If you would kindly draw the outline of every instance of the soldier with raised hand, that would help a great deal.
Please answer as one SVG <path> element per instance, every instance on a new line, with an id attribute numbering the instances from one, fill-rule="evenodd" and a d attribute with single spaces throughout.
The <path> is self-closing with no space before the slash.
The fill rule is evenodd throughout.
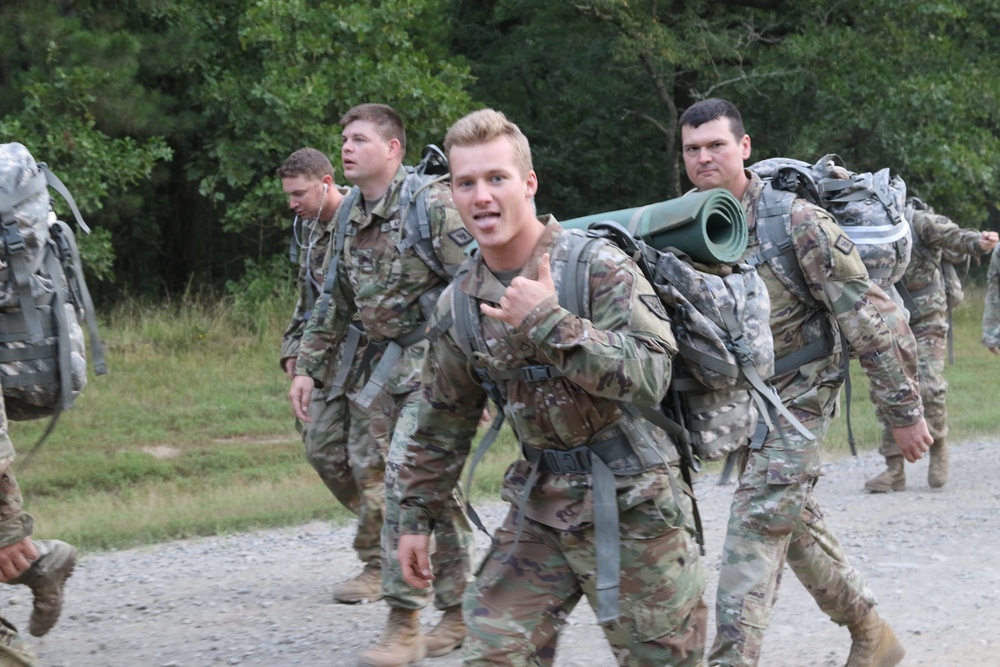
<path id="1" fill-rule="evenodd" d="M 447 502 L 461 472 L 487 395 L 479 374 L 494 378 L 524 458 L 513 463 L 505 474 L 501 496 L 513 504 L 464 603 L 468 635 L 463 651 L 464 665 L 552 665 L 558 631 L 583 595 L 597 610 L 606 636 L 620 665 L 702 665 L 707 610 L 702 598 L 706 578 L 695 541 L 688 491 L 666 463 L 677 455 L 664 432 L 624 411 L 623 404 L 657 406 L 668 387 L 676 344 L 664 306 L 632 260 L 612 244 L 603 243 L 585 271 L 589 281 L 589 319 L 572 313 L 558 303 L 552 257 L 562 257 L 572 237 L 550 216 L 536 217 L 533 202 L 537 181 L 526 136 L 499 112 L 485 108 L 456 121 L 445 138 L 455 203 L 480 252 L 463 268 L 438 303 L 437 314 L 427 326 L 432 343 L 423 368 L 423 396 L 418 427 L 409 442 L 398 481 L 403 513 L 399 556 L 407 581 L 419 588 L 434 580 L 428 564 L 429 532 L 447 511 Z M 487 349 L 465 354 L 459 325 L 448 325 L 468 312 L 468 327 Z"/>
<path id="2" fill-rule="evenodd" d="M 999 241 L 997 232 L 962 228 L 945 216 L 936 213 L 921 201 L 911 198 L 907 203 L 907 216 L 914 242 L 912 255 L 903 278 L 903 284 L 913 299 L 916 307 L 910 310 L 909 324 L 917 342 L 919 361 L 919 385 L 926 419 L 932 440 L 928 470 L 928 483 L 933 488 L 943 487 L 948 477 L 948 453 L 945 439 L 948 431 L 945 394 L 948 386 L 944 374 L 949 332 L 948 297 L 941 261 L 957 263 L 991 252 Z M 880 452 L 885 458 L 887 470 L 865 482 L 865 488 L 874 494 L 905 489 L 904 459 L 895 442 L 888 420 L 877 410 L 883 433 Z"/>
<path id="3" fill-rule="evenodd" d="M 301 432 L 307 460 L 336 499 L 359 518 L 353 546 L 363 564 L 362 573 L 333 587 L 335 602 L 354 603 L 381 600 L 381 563 L 380 536 L 384 512 L 384 488 L 385 450 L 371 434 L 372 429 L 382 433 L 386 428 L 383 416 L 373 413 L 348 397 L 347 379 L 339 384 L 334 380 L 344 352 L 342 347 L 318 372 L 324 376 L 324 384 L 314 389 L 309 406 L 309 423 L 296 422 Z M 293 224 L 293 239 L 299 259 L 299 298 L 282 340 L 279 363 L 290 379 L 294 379 L 294 370 L 303 331 L 321 292 L 324 277 L 323 264 L 331 237 L 330 226 L 348 190 L 335 184 L 333 167 L 327 155 L 313 148 L 306 147 L 293 152 L 276 171 L 295 217 Z M 364 346 L 360 345 L 346 362 L 354 375 L 360 377 Z"/>
<path id="4" fill-rule="evenodd" d="M 876 600 L 861 574 L 852 566 L 820 510 L 812 490 L 821 472 L 820 447 L 834 413 L 844 376 L 843 351 L 836 341 L 827 352 L 771 379 L 786 407 L 817 437 L 808 441 L 778 418 L 779 432 L 770 432 L 760 448 L 742 451 L 744 462 L 733 500 L 722 558 L 716 601 L 716 637 L 709 656 L 709 664 L 728 667 L 756 666 L 785 561 L 831 620 L 848 628 L 853 639 L 847 667 L 892 667 L 902 659 L 905 649 L 875 610 Z M 805 349 L 823 334 L 838 342 L 837 329 L 843 332 L 874 387 L 873 394 L 891 424 L 893 436 L 903 456 L 911 462 L 923 457 L 931 444 L 917 385 L 916 343 L 890 298 L 872 282 L 854 245 L 824 210 L 798 198 L 793 204 L 788 232 L 799 268 L 812 298 L 808 304 L 786 287 L 767 262 L 757 268 L 768 288 L 776 362 L 793 351 Z M 723 186 L 743 202 L 751 238 L 745 257 L 755 257 L 761 250 L 756 227 L 764 181 L 743 167 L 752 150 L 737 107 L 722 99 L 708 99 L 692 105 L 680 117 L 683 156 L 688 177 L 700 191 Z"/>
<path id="5" fill-rule="evenodd" d="M 460 645 L 466 633 L 461 614 L 462 595 L 471 576 L 474 543 L 468 521 L 456 494 L 452 494 L 435 527 L 435 606 L 444 612 L 439 623 L 425 636 L 421 633 L 418 612 L 429 603 L 429 591 L 413 588 L 403 579 L 395 553 L 400 523 L 395 481 L 420 406 L 420 367 L 427 347 L 422 327 L 446 282 L 403 238 L 404 222 L 400 202 L 407 171 L 402 165 L 406 148 L 405 130 L 399 114 L 384 104 L 363 104 L 352 108 L 341 118 L 343 171 L 358 191 L 345 219 L 338 251 L 339 216 L 325 264 L 331 289 L 327 311 L 315 309 L 303 333 L 290 398 L 294 413 L 306 423 L 314 386 L 324 386 L 326 364 L 346 340 L 355 319 L 362 325 L 370 347 L 362 394 L 375 387 L 373 411 L 385 416 L 385 427 L 372 431 L 387 451 L 385 479 L 385 515 L 381 538 L 382 593 L 391 610 L 381 641 L 361 655 L 359 664 L 375 667 L 404 666 L 428 656 L 444 655 Z M 425 212 L 435 255 L 443 266 L 457 268 L 465 258 L 465 248 L 472 240 L 455 211 L 448 187 L 437 183 L 429 187 Z"/>
<path id="6" fill-rule="evenodd" d="M 996 355 L 1000 355 L 1000 247 L 994 249 L 988 269 L 983 324 L 983 330 L 982 345 Z"/>

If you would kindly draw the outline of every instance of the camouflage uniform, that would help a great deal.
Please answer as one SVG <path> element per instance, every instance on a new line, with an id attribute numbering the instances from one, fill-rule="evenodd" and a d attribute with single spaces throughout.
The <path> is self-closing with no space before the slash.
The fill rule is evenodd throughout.
<path id="1" fill-rule="evenodd" d="M 313 392 L 309 409 L 311 424 L 295 423 L 302 436 L 307 461 L 312 465 L 324 483 L 342 505 L 358 516 L 358 527 L 353 546 L 362 562 L 376 564 L 380 561 L 380 536 L 384 511 L 384 475 L 387 440 L 374 438 L 373 433 L 384 432 L 383 418 L 349 399 L 343 390 L 332 394 L 329 385 L 342 359 L 339 351 L 322 370 L 324 385 Z M 295 240 L 300 244 L 299 297 L 291 319 L 282 339 L 279 365 L 284 372 L 286 360 L 297 357 L 304 329 L 322 289 L 324 274 L 323 265 L 332 231 L 316 219 L 302 225 L 302 238 Z M 360 364 L 364 350 L 362 344 L 351 363 Z"/>
<path id="2" fill-rule="evenodd" d="M 375 351 L 371 356 L 371 368 L 378 367 L 383 344 L 423 327 L 427 314 L 424 309 L 431 306 L 446 283 L 411 249 L 400 252 L 401 233 L 399 195 L 406 171 L 401 166 L 385 196 L 366 213 L 361 196 L 349 213 L 349 226 L 326 319 L 321 323 L 314 314 L 306 326 L 298 356 L 296 374 L 311 376 L 321 387 L 326 380 L 323 372 L 332 351 L 339 348 L 354 317 L 361 321 Z M 420 369 L 427 346 L 425 340 L 404 349 L 371 409 L 386 418 L 372 430 L 387 442 L 385 485 L 385 520 L 381 529 L 383 596 L 392 607 L 418 610 L 428 603 L 428 593 L 413 588 L 404 581 L 395 552 L 399 526 L 395 479 L 406 444 L 415 425 L 420 399 Z M 466 584 L 471 578 L 471 563 L 474 545 L 470 526 L 457 496 L 452 496 L 435 529 L 437 548 L 434 559 L 435 577 L 435 605 L 442 610 L 460 605 Z M 464 247 L 472 240 L 455 210 L 448 187 L 435 184 L 428 193 L 428 214 L 435 251 L 445 266 L 457 266 L 465 259 Z"/>
<path id="3" fill-rule="evenodd" d="M 644 422 L 634 423 L 623 417 L 619 402 L 656 404 L 666 390 L 676 344 L 665 312 L 652 288 L 621 252 L 606 245 L 589 268 L 592 322 L 573 315 L 551 299 L 537 306 L 517 329 L 483 316 L 479 325 L 490 354 L 474 363 L 513 368 L 534 364 L 553 364 L 564 376 L 530 383 L 518 379 L 503 383 L 505 411 L 527 456 L 542 449 L 566 451 L 629 427 L 643 431 L 658 450 L 668 443 L 666 435 Z M 591 475 L 582 473 L 555 474 L 546 466 L 519 459 L 505 473 L 501 496 L 513 505 L 465 599 L 464 614 L 468 628 L 463 657 L 466 665 L 552 664 L 556 634 L 582 595 L 597 608 L 594 502 Z M 707 609 L 702 599 L 705 575 L 694 539 L 689 501 L 663 463 L 664 451 L 654 462 L 642 467 L 633 454 L 608 464 L 614 473 L 620 528 L 620 620 L 604 624 L 604 631 L 621 665 L 702 665 Z M 450 332 L 433 340 L 424 369 L 424 393 L 419 426 L 407 450 L 407 464 L 399 474 L 403 532 L 423 535 L 446 510 L 445 502 L 457 482 L 486 398 L 484 390 L 468 371 L 468 361 Z M 496 305 L 509 281 L 501 282 L 478 258 L 468 263 L 448 290 L 461 290 L 475 299 Z M 555 246 L 563 229 L 548 215 L 546 229 L 522 275 L 536 278 L 538 258 Z M 431 331 L 451 312 L 451 291 L 441 299 Z"/>
<path id="4" fill-rule="evenodd" d="M 831 620 L 842 625 L 856 624 L 877 602 L 861 574 L 851 566 L 839 543 L 825 521 L 812 491 L 821 470 L 820 446 L 834 414 L 844 376 L 842 354 L 838 341 L 832 354 L 771 379 L 786 406 L 817 438 L 810 442 L 782 423 L 783 435 L 772 431 L 760 449 L 743 452 L 746 459 L 733 500 L 722 559 L 716 603 L 717 635 L 710 654 L 710 665 L 756 666 L 785 561 Z M 895 427 L 919 422 L 922 410 L 915 379 L 917 374 L 916 344 L 890 298 L 871 283 L 857 250 L 826 212 L 798 198 L 792 206 L 790 237 L 814 304 L 807 304 L 786 289 L 767 263 L 758 267 L 771 298 L 771 322 L 776 359 L 805 346 L 822 326 L 840 326 L 875 388 L 874 394 Z M 751 230 L 747 258 L 760 252 L 755 226 L 757 208 L 764 185 L 758 176 L 747 171 L 751 182 L 742 200 Z"/>
<path id="5" fill-rule="evenodd" d="M 33 518 L 22 509 L 22 496 L 15 478 L 9 467 L 0 478 L 0 547 L 16 544 L 31 535 L 33 528 Z M 15 627 L 0 615 L 0 667 L 31 667 L 40 664 L 31 649 Z M 15 451 L 9 437 L 6 413 L 2 393 L 0 393 L 0 466 L 12 463 L 15 457 Z"/>
<path id="6" fill-rule="evenodd" d="M 916 210 L 910 220 L 914 243 L 914 249 L 903 279 L 904 285 L 913 298 L 917 308 L 910 313 L 909 324 L 917 341 L 919 358 L 919 383 L 925 417 L 930 433 L 936 442 L 943 441 L 947 434 L 945 395 L 948 386 L 944 376 L 948 330 L 947 298 L 941 268 L 942 259 L 956 263 L 964 261 L 966 257 L 982 255 L 979 230 L 963 229 L 946 217 L 926 210 Z M 880 451 L 886 457 L 902 455 L 892 436 L 891 427 L 879 409 L 878 413 L 883 429 Z"/>
<path id="7" fill-rule="evenodd" d="M 983 319 L 983 345 L 989 348 L 1000 348 L 1000 247 L 994 249 L 988 271 L 984 314 Z"/>

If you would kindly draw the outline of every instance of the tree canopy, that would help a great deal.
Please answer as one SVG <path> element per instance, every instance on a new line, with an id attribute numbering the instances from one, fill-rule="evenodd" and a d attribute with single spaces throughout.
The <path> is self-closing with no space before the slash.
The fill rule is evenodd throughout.
<path id="1" fill-rule="evenodd" d="M 857 172 L 890 166 L 904 177 L 910 190 L 964 226 L 1000 228 L 1000 215 L 991 195 L 1000 169 L 1000 48 L 1000 6 L 991 0 L 950 0 L 902 5 L 894 0 L 824 0 L 807 4 L 783 0 L 573 0 L 197 0 L 12 0 L 0 6 L 0 35 L 11 47 L 0 54 L 0 139 L 23 143 L 67 182 L 96 233 L 81 243 L 91 272 L 107 281 L 96 292 L 106 300 L 124 293 L 159 295 L 220 286 L 286 252 L 289 216 L 274 170 L 292 150 L 309 145 L 325 151 L 339 167 L 340 115 L 354 104 L 373 100 L 393 105 L 407 122 L 411 162 L 424 143 L 440 143 L 449 124 L 470 109 L 488 105 L 502 110 L 529 135 L 540 181 L 539 208 L 564 218 L 676 197 L 688 187 L 679 160 L 677 115 L 694 101 L 712 96 L 728 97 L 742 109 L 756 159 L 781 155 L 810 161 L 836 152 Z"/>

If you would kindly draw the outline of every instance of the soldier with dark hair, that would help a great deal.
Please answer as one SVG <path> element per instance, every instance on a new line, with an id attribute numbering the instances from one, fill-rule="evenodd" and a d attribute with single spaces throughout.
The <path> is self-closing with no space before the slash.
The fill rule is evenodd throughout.
<path id="1" fill-rule="evenodd" d="M 446 136 L 455 205 L 480 248 L 441 297 L 428 329 L 432 341 L 423 369 L 423 402 L 398 480 L 402 510 L 399 558 L 408 582 L 421 588 L 433 579 L 428 563 L 429 535 L 461 473 L 487 394 L 480 377 L 493 377 L 524 457 L 507 468 L 500 496 L 512 504 L 464 604 L 468 634 L 463 652 L 464 665 L 552 665 L 557 633 L 578 601 L 585 596 L 598 612 L 605 634 L 620 665 L 694 666 L 702 664 L 707 610 L 702 598 L 706 578 L 695 541 L 689 492 L 666 463 L 677 456 L 667 435 L 644 420 L 628 416 L 622 404 L 658 405 L 668 386 L 677 345 L 663 304 L 631 259 L 609 243 L 603 244 L 589 265 L 589 319 L 574 314 L 559 304 L 550 259 L 565 251 L 571 235 L 550 216 L 536 217 L 533 204 L 537 181 L 526 136 L 500 113 L 486 108 L 456 121 Z M 477 350 L 471 363 L 461 345 L 469 345 L 448 322 L 468 312 L 470 328 L 487 350 Z"/>
<path id="2" fill-rule="evenodd" d="M 430 309 L 446 282 L 403 237 L 405 227 L 400 197 L 408 174 L 403 164 L 406 138 L 401 118 L 392 108 L 381 104 L 363 104 L 349 110 L 342 118 L 342 159 L 345 178 L 355 184 L 354 203 L 345 214 L 341 248 L 334 236 L 324 264 L 330 289 L 328 309 L 316 308 L 305 328 L 289 397 L 296 415 L 306 423 L 314 386 L 325 386 L 327 363 L 349 337 L 352 326 L 361 325 L 369 344 L 368 365 L 358 399 L 372 395 L 371 410 L 383 416 L 380 428 L 371 431 L 385 451 L 385 512 L 381 538 L 381 573 L 383 598 L 391 609 L 382 640 L 360 656 L 360 665 L 387 667 L 407 665 L 426 656 L 441 656 L 460 646 L 466 633 L 461 614 L 461 599 L 471 575 L 473 548 L 471 529 L 457 496 L 453 495 L 435 527 L 437 546 L 434 563 L 438 578 L 435 588 L 435 606 L 445 612 L 437 625 L 425 635 L 421 632 L 418 613 L 430 600 L 429 592 L 412 588 L 403 580 L 395 553 L 400 521 L 395 481 L 420 404 L 420 368 L 427 345 L 422 332 Z M 428 187 L 424 214 L 435 256 L 444 267 L 457 267 L 465 257 L 465 247 L 472 241 L 458 219 L 447 186 L 436 184 Z M 332 235 L 340 233 L 340 215 Z"/>
<path id="3" fill-rule="evenodd" d="M 933 440 L 928 469 L 928 483 L 933 488 L 942 487 L 948 479 L 947 416 L 945 396 L 948 384 L 944 377 L 949 331 L 949 295 L 946 279 L 947 262 L 958 263 L 991 252 L 998 242 L 997 232 L 962 228 L 945 216 L 936 214 L 932 208 L 915 199 L 907 201 L 907 217 L 913 236 L 913 252 L 903 278 L 904 286 L 913 299 L 915 307 L 910 310 L 909 324 L 917 341 L 919 360 L 919 383 L 926 421 Z M 879 452 L 885 457 L 887 470 L 865 482 L 865 489 L 874 493 L 901 491 L 905 486 L 904 460 L 892 436 L 891 427 L 880 411 L 876 410 L 884 433 Z"/>
<path id="4" fill-rule="evenodd" d="M 301 432 L 307 460 L 336 499 L 359 518 L 353 546 L 364 567 L 358 576 L 335 585 L 333 591 L 334 601 L 347 604 L 379 600 L 382 596 L 380 536 L 384 512 L 384 490 L 385 450 L 371 433 L 386 430 L 385 416 L 373 413 L 353 400 L 356 387 L 338 385 L 334 380 L 342 358 L 338 352 L 318 371 L 324 376 L 324 385 L 313 390 L 308 423 L 296 420 Z M 323 263 L 331 237 L 330 226 L 348 190 L 335 184 L 333 167 L 327 156 L 314 148 L 306 147 L 293 152 L 276 171 L 295 217 L 293 224 L 293 245 L 299 261 L 299 297 L 282 341 L 279 363 L 290 379 L 294 379 L 295 364 L 305 326 L 320 295 L 324 279 Z M 347 362 L 356 377 L 360 377 L 364 348 L 363 343 Z"/>
<path id="5" fill-rule="evenodd" d="M 838 540 L 824 519 L 812 490 L 821 472 L 820 445 L 832 419 L 844 376 L 843 351 L 837 331 L 842 331 L 875 388 L 873 394 L 891 423 L 893 436 L 903 456 L 913 462 L 926 453 L 931 441 L 924 418 L 917 382 L 916 343 L 893 301 L 871 281 L 855 246 L 826 211 L 800 198 L 793 202 L 787 233 L 810 298 L 797 297 L 767 261 L 757 268 L 769 291 L 776 369 L 788 354 L 813 347 L 826 336 L 831 345 L 771 379 L 787 409 L 817 437 L 809 441 L 776 416 L 779 429 L 768 434 L 761 447 L 742 451 L 743 465 L 731 508 L 716 600 L 716 636 L 709 658 L 710 665 L 749 667 L 756 665 L 785 562 L 829 617 L 850 630 L 852 645 L 847 667 L 891 667 L 901 660 L 905 649 L 875 610 L 876 600 L 860 573 L 850 564 Z M 746 258 L 756 257 L 763 249 L 756 228 L 764 182 L 743 166 L 752 149 L 737 107 L 722 99 L 708 99 L 692 105 L 680 117 L 683 156 L 688 177 L 699 190 L 724 187 L 743 202 L 750 234 Z"/>
<path id="6" fill-rule="evenodd" d="M 983 335 L 982 342 L 994 355 L 1000 355 L 1000 248 L 994 248 L 988 270 L 984 313 L 983 320 Z"/>

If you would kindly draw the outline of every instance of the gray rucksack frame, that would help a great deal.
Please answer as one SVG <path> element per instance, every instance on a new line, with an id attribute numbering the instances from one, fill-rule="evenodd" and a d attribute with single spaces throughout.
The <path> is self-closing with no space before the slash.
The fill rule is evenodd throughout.
<path id="1" fill-rule="evenodd" d="M 60 193 L 68 203 L 80 227 L 90 233 L 72 196 L 61 180 L 42 163 L 36 163 L 21 144 L 8 144 L 2 147 L 13 168 L 0 185 L 0 221 L 3 227 L 0 255 L 6 264 L 0 309 L 0 376 L 8 419 L 17 421 L 50 417 L 50 422 L 35 446 L 23 459 L 23 467 L 53 430 L 62 411 L 69 409 L 86 383 L 86 351 L 83 347 L 83 331 L 77 331 L 80 323 L 87 323 L 91 356 L 95 375 L 108 373 L 96 323 L 96 313 L 83 275 L 82 264 L 71 227 L 51 215 L 48 191 L 50 187 Z M 37 235 L 38 247 L 29 248 L 21 228 L 31 228 Z"/>

